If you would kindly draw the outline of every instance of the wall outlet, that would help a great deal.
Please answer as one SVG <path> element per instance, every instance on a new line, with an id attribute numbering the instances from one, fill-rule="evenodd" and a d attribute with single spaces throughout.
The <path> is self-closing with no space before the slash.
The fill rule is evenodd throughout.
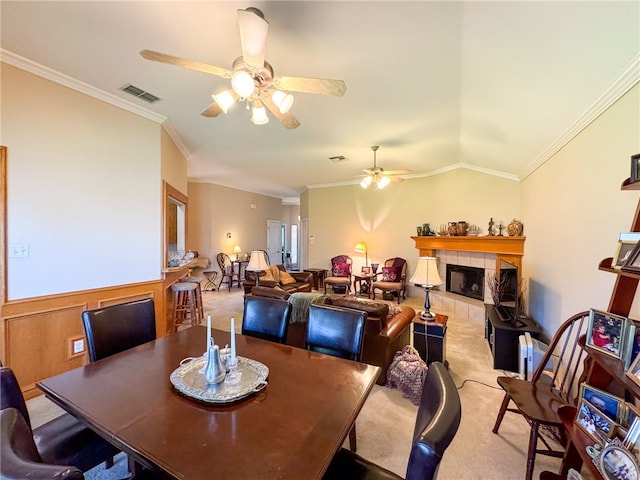
<path id="1" fill-rule="evenodd" d="M 73 341 L 72 350 L 73 355 L 81 353 L 85 350 L 84 345 L 84 339 L 78 339 Z"/>
<path id="2" fill-rule="evenodd" d="M 9 245 L 8 258 L 27 258 L 29 255 L 29 244 L 25 243 L 15 243 Z"/>

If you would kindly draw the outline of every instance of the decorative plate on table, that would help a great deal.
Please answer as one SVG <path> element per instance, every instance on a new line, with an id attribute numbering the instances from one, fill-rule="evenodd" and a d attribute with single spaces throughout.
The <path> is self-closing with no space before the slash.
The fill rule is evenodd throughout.
<path id="1" fill-rule="evenodd" d="M 221 383 L 210 385 L 206 384 L 204 377 L 204 369 L 206 362 L 206 358 L 201 356 L 186 362 L 171 373 L 170 380 L 176 390 L 188 396 L 207 403 L 220 404 L 232 403 L 264 389 L 267 385 L 267 378 L 269 374 L 269 367 L 257 361 L 244 357 L 238 356 L 238 372 L 242 374 L 238 382 L 228 382 L 229 374 Z"/>

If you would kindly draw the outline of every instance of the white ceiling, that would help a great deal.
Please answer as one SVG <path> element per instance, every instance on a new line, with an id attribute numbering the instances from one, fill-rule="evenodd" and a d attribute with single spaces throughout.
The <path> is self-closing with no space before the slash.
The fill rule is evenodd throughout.
<path id="1" fill-rule="evenodd" d="M 309 186 L 353 182 L 374 161 L 370 145 L 380 145 L 376 161 L 386 169 L 410 169 L 413 175 L 423 175 L 463 166 L 521 179 L 528 174 L 601 104 L 603 91 L 611 97 L 611 85 L 637 69 L 640 49 L 640 1 L 565 2 L 345 1 L 165 2 L 1 1 L 1 39 L 4 59 L 19 56 L 167 118 L 187 157 L 189 178 L 284 198 L 295 197 Z M 348 88 L 343 98 L 297 93 L 292 111 L 302 125 L 294 130 L 285 130 L 274 118 L 265 126 L 251 125 L 248 111 L 238 105 L 226 115 L 207 119 L 199 113 L 211 103 L 210 95 L 230 86 L 227 79 L 142 59 L 139 50 L 150 49 L 227 68 L 240 53 L 237 8 L 260 7 L 269 23 L 267 58 L 278 75 L 343 79 Z M 152 105 L 118 90 L 129 83 L 159 96 L 162 100 Z M 343 155 L 349 160 L 333 164 L 328 157 Z"/>

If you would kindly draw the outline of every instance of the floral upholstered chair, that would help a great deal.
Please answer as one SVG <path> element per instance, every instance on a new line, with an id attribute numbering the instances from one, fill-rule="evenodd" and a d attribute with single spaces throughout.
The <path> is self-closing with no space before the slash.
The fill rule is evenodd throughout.
<path id="1" fill-rule="evenodd" d="M 336 290 L 335 285 L 345 289 L 345 294 L 349 294 L 352 280 L 352 259 L 346 255 L 339 255 L 332 258 L 331 261 L 332 266 L 330 276 L 324 279 L 324 294 L 327 294 L 327 286 L 330 285 Z"/>
<path id="2" fill-rule="evenodd" d="M 405 259 L 399 257 L 395 257 L 385 261 L 382 271 L 376 274 L 376 279 L 373 283 L 371 289 L 371 298 L 375 300 L 376 289 L 381 290 L 383 292 L 397 292 L 398 304 L 400 303 L 400 299 L 406 298 L 405 291 L 406 276 L 407 264 Z"/>

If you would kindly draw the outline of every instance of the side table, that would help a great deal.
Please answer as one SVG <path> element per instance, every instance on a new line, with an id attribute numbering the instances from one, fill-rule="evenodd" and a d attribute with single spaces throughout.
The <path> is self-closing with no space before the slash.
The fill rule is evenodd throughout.
<path id="1" fill-rule="evenodd" d="M 313 274 L 313 289 L 318 290 L 323 287 L 324 283 L 324 278 L 325 280 L 327 270 L 320 268 L 307 268 L 302 270 L 305 272 Z"/>
<path id="2" fill-rule="evenodd" d="M 413 344 L 423 360 L 428 364 L 434 361 L 438 361 L 444 364 L 448 369 L 448 362 L 445 358 L 446 334 L 446 325 L 448 320 L 448 316 L 440 314 L 435 314 L 435 320 L 430 322 L 426 322 L 421 319 L 420 315 L 416 315 L 412 321 L 413 327 Z"/>
<path id="3" fill-rule="evenodd" d="M 356 296 L 361 295 L 366 295 L 369 299 L 370 297 L 372 280 L 375 275 L 367 274 L 354 274 L 354 280 L 353 284 L 354 290 Z M 366 294 L 363 290 L 363 284 L 366 285 Z"/>

